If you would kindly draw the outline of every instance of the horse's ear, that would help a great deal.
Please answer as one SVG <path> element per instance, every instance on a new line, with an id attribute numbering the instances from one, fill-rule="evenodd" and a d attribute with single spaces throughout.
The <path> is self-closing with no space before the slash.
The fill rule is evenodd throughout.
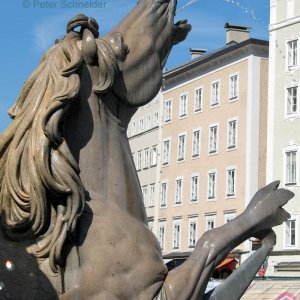
<path id="1" fill-rule="evenodd" d="M 96 65 L 97 63 L 97 45 L 93 34 L 89 29 L 85 29 L 83 32 L 82 41 L 82 45 L 81 47 L 84 59 L 87 65 Z"/>
<path id="2" fill-rule="evenodd" d="M 122 34 L 119 32 L 112 32 L 105 36 L 104 39 L 105 40 L 109 43 L 113 50 L 116 56 L 119 61 L 124 61 L 126 57 L 129 52 L 129 48 L 127 44 L 124 41 Z"/>

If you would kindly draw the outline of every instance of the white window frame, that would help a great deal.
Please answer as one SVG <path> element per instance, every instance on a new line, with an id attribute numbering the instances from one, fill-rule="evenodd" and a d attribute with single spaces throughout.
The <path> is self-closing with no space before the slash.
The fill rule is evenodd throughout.
<path id="1" fill-rule="evenodd" d="M 283 228 L 283 248 L 286 249 L 297 249 L 298 247 L 299 226 L 298 218 L 298 214 L 293 213 L 289 213 L 291 214 L 291 218 L 286 222 L 284 223 Z M 295 223 L 295 245 L 293 245 L 287 241 L 287 225 L 292 221 L 296 222 Z"/>
<path id="2" fill-rule="evenodd" d="M 209 155 L 213 155 L 218 154 L 218 150 L 219 132 L 219 123 L 214 123 L 216 124 L 211 124 L 209 125 L 208 148 L 208 153 Z M 214 134 L 216 141 L 215 139 L 215 143 L 213 141 L 212 133 L 212 129 L 215 128 L 216 128 L 216 135 Z M 214 143 L 215 145 L 215 148 L 211 146 L 214 146 Z"/>
<path id="3" fill-rule="evenodd" d="M 133 121 L 131 127 L 131 136 L 137 135 L 136 134 L 137 132 L 136 121 Z"/>
<path id="4" fill-rule="evenodd" d="M 201 129 L 199 128 L 195 129 L 193 129 L 192 138 L 192 157 L 193 159 L 196 158 L 200 157 L 201 149 Z M 198 139 L 198 143 L 196 145 L 195 140 L 195 134 L 198 133 L 199 135 Z M 195 148 L 198 148 L 198 153 L 195 152 Z"/>
<path id="5" fill-rule="evenodd" d="M 137 171 L 140 171 L 142 168 L 142 150 L 141 150 L 137 152 Z"/>
<path id="6" fill-rule="evenodd" d="M 160 187 L 160 208 L 165 208 L 167 207 L 168 193 L 168 182 L 169 181 L 165 180 L 161 182 Z"/>
<path id="7" fill-rule="evenodd" d="M 154 112 L 153 115 L 153 128 L 160 126 L 159 125 L 159 112 Z"/>
<path id="8" fill-rule="evenodd" d="M 150 162 L 149 155 L 149 150 L 150 152 L 149 148 L 145 149 L 144 150 L 144 162 L 143 167 L 144 169 L 148 169 L 149 167 L 149 160 Z"/>
<path id="9" fill-rule="evenodd" d="M 146 185 L 142 187 L 143 202 L 144 202 L 145 207 L 147 207 L 148 203 L 148 186 Z"/>
<path id="10" fill-rule="evenodd" d="M 179 206 L 183 205 L 183 195 L 184 183 L 184 179 L 181 175 L 180 177 L 176 177 L 175 182 L 175 195 L 174 204 L 175 206 Z M 180 190 L 179 188 L 180 186 Z"/>
<path id="11" fill-rule="evenodd" d="M 165 249 L 166 233 L 166 221 L 164 220 L 160 221 L 159 220 L 158 233 L 158 238 L 161 249 L 163 250 Z"/>
<path id="12" fill-rule="evenodd" d="M 237 170 L 236 166 L 229 166 L 231 167 L 227 167 L 226 172 L 226 198 L 228 199 L 232 198 L 236 198 L 236 194 L 237 182 L 236 184 L 237 178 Z M 233 194 L 230 190 L 229 186 L 230 182 L 229 183 L 230 176 L 229 176 L 231 172 L 234 172 L 233 187 Z"/>
<path id="13" fill-rule="evenodd" d="M 211 83 L 211 96 L 210 107 L 213 108 L 218 107 L 220 104 L 220 98 L 221 86 L 221 82 L 220 80 L 216 80 Z M 217 93 L 215 93 L 215 89 L 214 88 L 216 84 L 218 86 L 217 91 Z"/>
<path id="14" fill-rule="evenodd" d="M 227 124 L 227 151 L 237 150 L 238 138 L 238 118 L 231 118 L 233 119 L 228 119 Z M 235 122 L 235 144 L 233 144 L 231 140 L 231 136 L 230 129 L 231 129 L 230 124 L 233 122 Z"/>
<path id="15" fill-rule="evenodd" d="M 170 158 L 171 154 L 171 138 L 167 138 L 163 140 L 163 152 L 162 165 L 165 166 L 169 165 L 170 164 L 171 156 Z M 168 151 L 166 151 L 166 142 L 168 145 Z"/>
<path id="16" fill-rule="evenodd" d="M 196 174 L 192 174 L 190 178 L 190 203 L 198 203 L 199 201 L 199 193 L 200 181 L 200 177 L 199 173 L 194 173 Z M 194 191 L 194 178 L 197 178 L 196 191 Z M 196 197 L 194 197 L 195 195 L 193 194 L 196 194 Z"/>
<path id="17" fill-rule="evenodd" d="M 229 102 L 233 102 L 238 100 L 239 96 L 239 73 L 232 73 L 234 74 L 230 74 L 229 79 Z M 232 89 L 232 78 L 235 78 L 236 76 L 236 88 L 234 89 Z M 235 93 L 232 93 L 232 91 L 235 91 Z"/>
<path id="18" fill-rule="evenodd" d="M 288 84 L 290 85 L 286 85 L 285 90 L 285 116 L 287 119 L 290 118 L 294 118 L 298 116 L 299 114 L 299 102 L 300 98 L 299 93 L 300 92 L 299 85 L 297 84 Z M 296 88 L 296 94 L 297 92 L 296 99 L 296 111 L 294 112 L 289 113 L 289 108 L 288 110 L 289 104 L 289 98 L 290 100 L 289 90 L 295 88 Z"/>
<path id="19" fill-rule="evenodd" d="M 172 122 L 172 112 L 173 100 L 171 99 L 169 99 L 165 101 L 164 112 L 164 119 L 165 123 L 169 123 Z"/>
<path id="20" fill-rule="evenodd" d="M 146 116 L 146 131 L 151 129 L 151 116 L 152 115 L 148 114 Z"/>
<path id="21" fill-rule="evenodd" d="M 154 221 L 155 220 L 152 219 L 148 220 L 148 227 L 152 233 L 153 231 L 154 233 Z"/>
<path id="22" fill-rule="evenodd" d="M 214 214 L 206 214 L 205 217 L 205 230 L 207 231 L 213 229 L 217 227 L 216 224 L 216 213 L 212 213 Z M 214 225 L 211 229 L 209 223 L 212 221 Z"/>
<path id="23" fill-rule="evenodd" d="M 145 124 L 144 117 L 141 117 L 139 120 L 139 133 L 141 133 L 145 131 Z"/>
<path id="24" fill-rule="evenodd" d="M 151 184 L 148 186 L 150 187 L 149 200 L 148 207 L 154 207 L 155 205 L 155 183 Z"/>
<path id="25" fill-rule="evenodd" d="M 207 197 L 208 201 L 216 201 L 217 182 L 217 171 L 215 170 L 211 170 L 208 172 L 207 190 Z M 211 193 L 210 181 L 213 175 L 214 173 L 214 179 L 213 196 Z"/>
<path id="26" fill-rule="evenodd" d="M 287 186 L 291 187 L 295 187 L 299 186 L 299 169 L 300 171 L 299 164 L 299 149 L 300 149 L 299 145 L 291 145 L 285 147 L 283 153 L 283 181 L 286 187 Z M 289 153 L 295 153 L 295 160 L 296 158 L 295 165 L 296 163 L 295 169 L 296 167 L 295 174 L 296 178 L 295 182 L 288 182 L 287 179 L 287 155 Z"/>
<path id="27" fill-rule="evenodd" d="M 287 0 L 287 19 L 293 18 L 294 16 L 295 7 L 295 3 L 294 0 Z"/>
<path id="28" fill-rule="evenodd" d="M 224 214 L 224 224 L 226 224 L 231 221 L 235 218 L 236 218 L 236 211 L 225 211 Z"/>
<path id="29" fill-rule="evenodd" d="M 186 143 L 186 138 L 187 136 L 185 132 L 184 133 L 180 133 L 178 136 L 178 140 L 177 157 L 177 162 L 180 162 L 185 161 Z"/>
<path id="30" fill-rule="evenodd" d="M 173 230 L 172 239 L 172 249 L 176 250 L 180 250 L 181 242 L 181 218 L 175 218 L 177 219 L 173 219 L 173 223 L 172 226 Z M 179 229 L 177 229 L 178 227 L 176 226 L 179 226 Z"/>
<path id="31" fill-rule="evenodd" d="M 157 154 L 158 154 L 157 152 L 158 148 L 156 144 L 154 147 L 153 145 L 151 149 L 150 150 L 150 167 L 153 167 L 157 165 Z"/>
<path id="32" fill-rule="evenodd" d="M 192 216 L 188 218 L 188 248 L 195 248 L 196 242 L 197 244 L 198 228 L 198 216 Z M 191 225 L 194 224 L 194 226 L 193 231 Z"/>
<path id="33" fill-rule="evenodd" d="M 202 112 L 203 108 L 203 93 L 204 91 L 203 86 L 201 86 L 194 89 L 194 113 L 197 113 Z M 197 93 L 197 91 L 201 90 L 199 91 L 201 91 L 200 95 L 201 93 L 200 101 L 199 100 Z M 200 104 L 199 108 L 197 104 L 199 102 L 201 103 Z"/>
<path id="34" fill-rule="evenodd" d="M 180 95 L 179 106 L 179 118 L 181 118 L 179 119 L 186 118 L 188 114 L 188 93 L 184 93 Z M 183 106 L 183 99 L 185 99 L 184 104 Z"/>
<path id="35" fill-rule="evenodd" d="M 288 71 L 296 69 L 299 65 L 299 38 L 297 37 L 293 37 L 286 41 L 286 66 Z M 290 48 L 289 44 L 296 42 L 296 46 L 297 48 L 295 52 L 294 52 L 296 55 L 296 63 L 293 58 L 293 63 L 291 63 L 290 58 Z"/>

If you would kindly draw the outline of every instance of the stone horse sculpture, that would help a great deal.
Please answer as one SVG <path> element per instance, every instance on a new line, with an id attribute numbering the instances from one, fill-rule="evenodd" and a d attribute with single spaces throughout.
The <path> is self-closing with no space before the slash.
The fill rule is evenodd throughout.
<path id="1" fill-rule="evenodd" d="M 160 248 L 157 240 L 147 226 L 147 220 L 140 187 L 126 134 L 127 125 L 139 106 L 146 104 L 157 94 L 162 82 L 162 70 L 172 46 L 185 39 L 191 27 L 186 21 L 173 22 L 176 8 L 176 0 L 140 0 L 137 5 L 123 21 L 108 34 L 99 38 L 97 21 L 80 14 L 68 23 L 66 36 L 58 42 L 45 54 L 37 68 L 25 84 L 17 101 L 9 112 L 13 121 L 0 137 L 0 201 L 1 223 L 0 246 L 0 299 L 85 299 L 159 300 L 182 299 L 239 299 L 275 242 L 275 238 L 271 228 L 288 219 L 290 215 L 281 207 L 294 195 L 289 191 L 278 189 L 278 182 L 274 182 L 261 190 L 256 194 L 243 214 L 224 226 L 205 233 L 197 243 L 194 252 L 182 266 L 169 272 L 163 262 Z M 204 295 L 207 283 L 214 268 L 225 258 L 229 251 L 253 235 L 263 240 L 263 246 L 222 285 L 209 295 Z"/>

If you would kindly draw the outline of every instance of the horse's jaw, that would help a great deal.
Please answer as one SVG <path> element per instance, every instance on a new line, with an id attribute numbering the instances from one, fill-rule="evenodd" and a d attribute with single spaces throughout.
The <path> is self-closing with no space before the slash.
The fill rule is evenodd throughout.
<path id="1" fill-rule="evenodd" d="M 123 47 L 126 53 L 119 60 L 119 66 L 120 72 L 118 77 L 114 86 L 114 91 L 120 100 L 131 105 L 138 106 L 142 105 L 150 101 L 158 92 L 161 86 L 162 80 L 162 71 L 172 46 L 184 40 L 191 29 L 191 27 L 186 20 L 181 21 L 174 24 L 174 19 L 177 1 L 175 0 L 140 0 L 134 9 L 124 18 L 122 22 L 118 25 L 108 34 L 104 38 L 111 43 L 118 32 L 122 37 Z"/>

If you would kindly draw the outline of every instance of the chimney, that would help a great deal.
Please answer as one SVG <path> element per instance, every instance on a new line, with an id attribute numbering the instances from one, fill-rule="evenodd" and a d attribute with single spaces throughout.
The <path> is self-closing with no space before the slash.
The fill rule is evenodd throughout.
<path id="1" fill-rule="evenodd" d="M 232 44 L 235 43 L 239 43 L 249 39 L 250 35 L 249 36 L 250 30 L 252 28 L 245 26 L 235 25 L 227 23 L 226 23 L 224 27 L 226 30 L 226 44 L 227 46 Z"/>
<path id="2" fill-rule="evenodd" d="M 207 51 L 207 49 L 194 48 L 190 48 L 191 58 L 191 59 L 195 59 L 194 58 L 203 56 Z"/>

